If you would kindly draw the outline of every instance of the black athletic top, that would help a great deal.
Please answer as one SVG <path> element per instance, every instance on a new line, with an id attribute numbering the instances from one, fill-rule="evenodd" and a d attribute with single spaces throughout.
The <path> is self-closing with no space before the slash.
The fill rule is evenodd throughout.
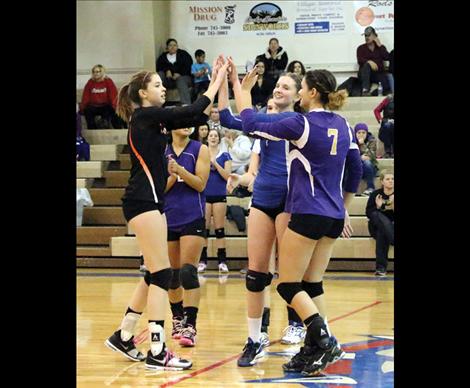
<path id="1" fill-rule="evenodd" d="M 202 113 L 212 101 L 204 95 L 196 100 L 192 105 L 172 108 L 144 107 L 135 109 L 130 119 L 127 139 L 130 151 L 132 165 L 129 180 L 122 200 L 130 200 L 149 201 L 162 204 L 168 176 L 165 150 L 168 143 L 166 133 L 171 130 L 202 125 L 207 122 L 208 116 Z"/>

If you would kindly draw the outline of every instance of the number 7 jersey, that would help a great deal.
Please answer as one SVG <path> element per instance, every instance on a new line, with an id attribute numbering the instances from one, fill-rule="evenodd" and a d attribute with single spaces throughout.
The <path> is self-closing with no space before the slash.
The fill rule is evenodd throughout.
<path id="1" fill-rule="evenodd" d="M 357 153 L 354 158 L 356 162 L 351 165 L 350 173 L 357 176 L 362 175 L 362 166 L 357 168 L 357 157 L 360 161 L 359 151 L 350 127 L 346 120 L 338 114 L 322 109 L 315 109 L 304 115 L 300 114 L 274 123 L 257 123 L 252 120 L 253 115 L 250 109 L 245 109 L 241 114 L 244 131 L 257 137 L 273 140 L 279 140 L 284 139 L 289 141 L 289 150 L 287 159 L 288 167 L 288 192 L 285 211 L 294 214 L 309 214 L 320 215 L 343 220 L 345 214 L 342 183 L 347 159 L 349 152 Z"/>

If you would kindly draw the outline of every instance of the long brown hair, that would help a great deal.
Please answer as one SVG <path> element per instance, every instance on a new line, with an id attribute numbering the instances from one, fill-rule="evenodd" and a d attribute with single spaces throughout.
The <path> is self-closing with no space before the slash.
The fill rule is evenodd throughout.
<path id="1" fill-rule="evenodd" d="M 330 110 L 336 110 L 342 107 L 345 103 L 348 96 L 347 91 L 343 89 L 336 92 L 336 80 L 334 76 L 330 71 L 322 69 L 323 70 L 308 70 L 305 75 L 305 80 L 309 89 L 315 88 L 320 93 L 320 102 Z"/>
<path id="2" fill-rule="evenodd" d="M 127 122 L 129 122 L 131 116 L 134 110 L 133 103 L 137 105 L 141 105 L 141 99 L 139 93 L 139 89 L 146 89 L 149 82 L 150 82 L 152 75 L 156 74 L 156 72 L 148 71 L 140 71 L 132 76 L 131 80 L 120 89 L 118 96 L 116 112 L 121 118 Z"/>

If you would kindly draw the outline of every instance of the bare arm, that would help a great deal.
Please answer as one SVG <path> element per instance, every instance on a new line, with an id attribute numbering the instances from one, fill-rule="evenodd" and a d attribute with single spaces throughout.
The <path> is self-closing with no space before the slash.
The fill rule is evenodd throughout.
<path id="1" fill-rule="evenodd" d="M 193 174 L 184 169 L 183 167 L 176 164 L 176 172 L 185 183 L 192 188 L 201 193 L 205 188 L 208 178 L 209 174 L 210 164 L 209 152 L 207 146 L 202 145 L 200 150 L 196 164 L 195 174 Z"/>
<path id="2" fill-rule="evenodd" d="M 223 167 L 217 163 L 216 158 L 213 163 L 214 166 L 217 170 L 220 175 L 227 181 L 231 173 L 232 161 L 230 160 L 225 161 L 224 166 L 225 167 Z"/>
<path id="3" fill-rule="evenodd" d="M 167 184 L 164 193 L 167 193 L 173 186 L 176 182 L 177 181 L 177 177 L 173 174 L 172 174 L 168 177 L 167 182 Z"/>

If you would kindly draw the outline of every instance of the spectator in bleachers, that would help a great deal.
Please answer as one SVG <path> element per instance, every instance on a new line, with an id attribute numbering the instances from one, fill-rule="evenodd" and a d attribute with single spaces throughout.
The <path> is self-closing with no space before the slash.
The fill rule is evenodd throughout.
<path id="1" fill-rule="evenodd" d="M 118 117 L 115 110 L 117 101 L 117 88 L 111 78 L 106 75 L 104 66 L 99 64 L 92 67 L 92 78 L 88 80 L 83 91 L 82 100 L 80 106 L 80 112 L 85 116 L 88 129 L 107 128 L 111 128 L 111 126 L 116 129 L 126 127 L 125 123 Z M 102 118 L 99 126 L 95 121 L 97 116 Z"/>
<path id="2" fill-rule="evenodd" d="M 394 245 L 394 174 L 385 170 L 380 173 L 380 179 L 383 187 L 374 191 L 369 197 L 366 208 L 366 214 L 369 220 L 368 226 L 370 234 L 376 241 L 376 276 L 382 277 L 386 276 L 388 260 L 388 253 L 390 245 Z"/>
<path id="3" fill-rule="evenodd" d="M 90 147 L 87 141 L 82 136 L 82 120 L 80 115 L 78 111 L 79 109 L 77 103 L 76 126 L 76 161 L 90 161 Z"/>
<path id="4" fill-rule="evenodd" d="M 290 62 L 288 66 L 286 71 L 292 73 L 294 73 L 302 77 L 305 75 L 306 71 L 304 66 L 303 63 L 297 60 L 293 60 L 295 61 Z"/>
<path id="5" fill-rule="evenodd" d="M 196 140 L 206 145 L 208 144 L 208 137 L 209 129 L 208 124 L 202 124 L 204 125 L 201 125 L 196 129 L 194 131 L 191 135 L 190 138 L 194 140 Z"/>
<path id="6" fill-rule="evenodd" d="M 252 100 L 253 104 L 256 108 L 258 110 L 266 106 L 269 97 L 273 90 L 275 85 L 271 78 L 264 76 L 265 72 L 265 66 L 264 61 L 258 60 L 256 64 L 254 65 L 258 67 L 258 77 L 257 81 L 255 85 L 251 91 Z"/>
<path id="7" fill-rule="evenodd" d="M 359 123 L 354 127 L 357 144 L 358 144 L 361 156 L 363 171 L 363 178 L 367 184 L 367 188 L 362 194 L 368 196 L 375 190 L 374 180 L 378 169 L 378 164 L 376 156 L 377 142 L 373 134 L 369 132 L 367 124 L 363 123 Z"/>
<path id="8" fill-rule="evenodd" d="M 207 89 L 210 83 L 209 76 L 211 69 L 210 65 L 205 61 L 205 53 L 202 49 L 195 50 L 195 55 L 196 63 L 193 63 L 191 67 L 191 72 L 194 78 L 193 100 L 200 96 L 200 94 L 204 93 Z"/>
<path id="9" fill-rule="evenodd" d="M 210 110 L 210 112 L 209 119 L 207 123 L 209 127 L 210 131 L 211 129 L 222 130 L 220 121 L 219 112 L 217 105 L 213 104 Z"/>
<path id="10" fill-rule="evenodd" d="M 389 63 L 387 71 L 387 77 L 388 79 L 391 92 L 392 93 L 394 93 L 394 49 L 392 49 L 389 54 Z"/>
<path id="11" fill-rule="evenodd" d="M 167 89 L 178 89 L 181 105 L 191 104 L 190 88 L 192 84 L 191 67 L 193 63 L 192 58 L 188 52 L 178 48 L 178 42 L 174 39 L 171 38 L 166 41 L 167 50 L 158 57 L 156 64 L 156 68 L 164 84 Z"/>
<path id="12" fill-rule="evenodd" d="M 207 266 L 207 238 L 209 234 L 211 223 L 211 217 L 213 217 L 213 222 L 216 239 L 216 243 L 219 273 L 228 273 L 228 268 L 226 262 L 225 235 L 225 217 L 227 209 L 226 200 L 226 186 L 227 180 L 231 172 L 231 155 L 227 152 L 223 152 L 220 147 L 221 137 L 220 133 L 216 129 L 209 130 L 208 143 L 211 164 L 209 176 L 205 191 L 206 199 L 205 219 L 206 221 L 206 245 L 203 249 L 198 269 L 198 272 L 204 272 Z"/>
<path id="13" fill-rule="evenodd" d="M 275 83 L 279 77 L 284 71 L 287 65 L 288 61 L 288 56 L 286 51 L 280 46 L 277 38 L 271 38 L 269 41 L 269 45 L 265 53 L 258 55 L 255 60 L 255 63 L 260 60 L 264 62 L 265 68 L 266 76 L 271 78 Z"/>
<path id="14" fill-rule="evenodd" d="M 394 95 L 390 93 L 374 110 L 374 114 L 377 120 L 381 125 L 379 131 L 378 137 L 384 144 L 384 148 L 385 152 L 384 157 L 387 158 L 394 158 Z M 381 116 L 381 112 L 383 112 L 383 117 Z"/>
<path id="15" fill-rule="evenodd" d="M 389 54 L 385 46 L 380 41 L 374 28 L 370 26 L 364 30 L 365 43 L 357 47 L 357 59 L 359 66 L 358 76 L 361 83 L 363 97 L 371 95 L 370 90 L 372 81 L 382 84 L 384 94 L 388 94 L 390 89 L 386 73 L 384 67 L 384 60 L 388 60 Z"/>

